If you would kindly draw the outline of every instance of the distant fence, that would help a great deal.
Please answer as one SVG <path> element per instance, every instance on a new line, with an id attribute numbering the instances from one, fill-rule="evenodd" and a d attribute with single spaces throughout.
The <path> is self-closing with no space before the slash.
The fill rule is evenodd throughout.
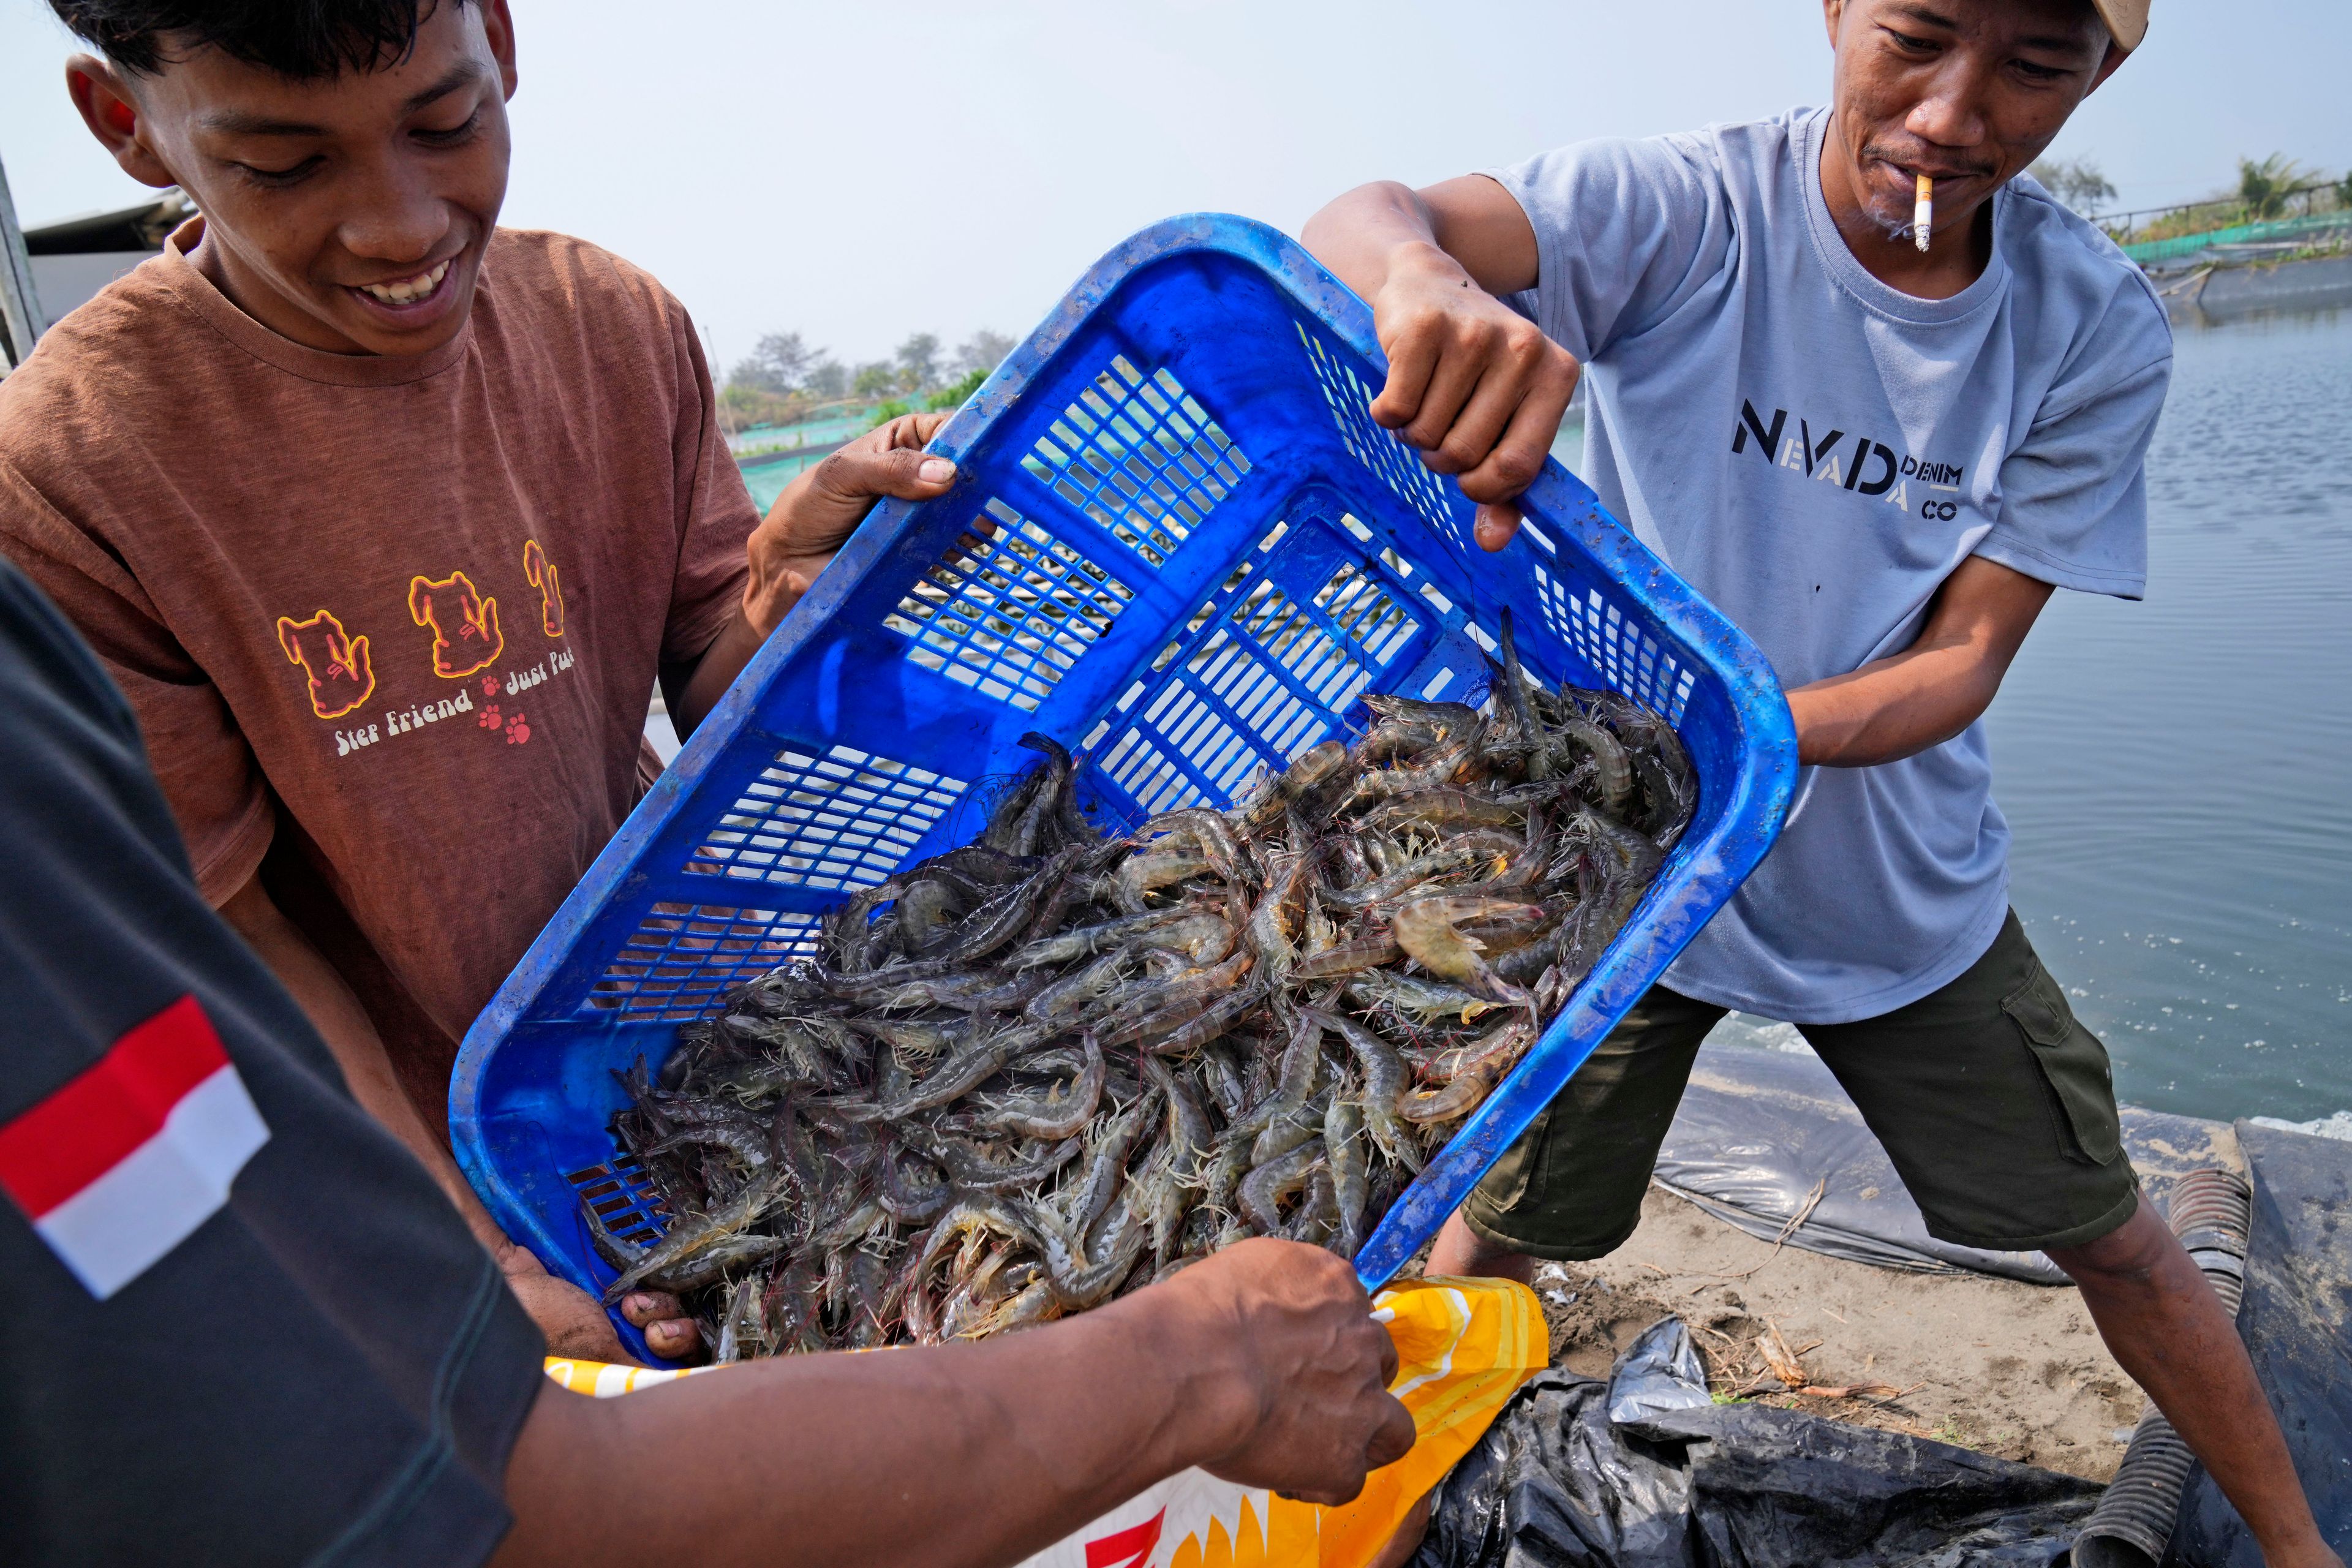
<path id="1" fill-rule="evenodd" d="M 2247 223 L 2202 233 L 2126 245 L 2122 247 L 2126 255 L 2142 265 L 2187 258 L 2215 246 L 2290 240 L 2352 227 L 2352 210 L 2341 209 L 2325 214 Z"/>

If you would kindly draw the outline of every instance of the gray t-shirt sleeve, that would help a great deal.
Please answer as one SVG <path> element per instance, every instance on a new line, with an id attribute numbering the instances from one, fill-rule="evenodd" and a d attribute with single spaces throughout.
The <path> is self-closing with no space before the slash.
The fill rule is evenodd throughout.
<path id="1" fill-rule="evenodd" d="M 2169 330 L 2141 289 L 2126 290 L 2087 342 L 2095 347 L 2049 390 L 2022 441 L 2001 464 L 1999 516 L 1974 553 L 2056 586 L 2134 599 L 2144 594 L 2147 564 L 2147 486 L 2145 458 L 2168 385 L 2171 359 Z"/>
<path id="2" fill-rule="evenodd" d="M 1538 289 L 1513 300 L 1579 361 L 1591 360 L 1668 314 L 1732 261 L 1737 237 L 1717 166 L 1712 139 L 1703 133 L 1639 140 L 1601 138 L 1548 152 L 1514 166 L 1484 171 L 1519 201 L 1536 234 L 1540 259 Z"/>

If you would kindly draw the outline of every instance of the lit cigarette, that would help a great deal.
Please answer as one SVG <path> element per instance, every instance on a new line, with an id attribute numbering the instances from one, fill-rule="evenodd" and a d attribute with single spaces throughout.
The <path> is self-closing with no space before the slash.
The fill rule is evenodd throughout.
<path id="1" fill-rule="evenodd" d="M 1915 241 L 1918 251 L 1928 251 L 1933 221 L 1932 180 L 1922 173 L 1916 179 L 1915 214 L 1913 225 Z"/>

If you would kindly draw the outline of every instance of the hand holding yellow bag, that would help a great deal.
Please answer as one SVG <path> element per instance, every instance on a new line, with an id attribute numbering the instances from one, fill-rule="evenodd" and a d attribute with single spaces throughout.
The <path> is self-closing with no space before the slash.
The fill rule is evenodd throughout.
<path id="1" fill-rule="evenodd" d="M 1169 1478 L 1024 1563 L 1022 1568 L 1363 1568 L 1376 1557 L 1416 1504 L 1476 1442 L 1517 1390 L 1549 1362 L 1549 1347 L 1541 1311 L 1531 1290 L 1504 1280 L 1435 1279 L 1397 1283 L 1375 1297 L 1374 1310 L 1398 1347 L 1399 1371 L 1391 1388 L 1413 1417 L 1417 1443 L 1402 1459 L 1371 1474 L 1355 1502 L 1333 1508 L 1297 1502 L 1192 1470 Z M 574 1392 L 611 1396 L 700 1372 L 655 1371 L 549 1357 L 547 1374 Z"/>

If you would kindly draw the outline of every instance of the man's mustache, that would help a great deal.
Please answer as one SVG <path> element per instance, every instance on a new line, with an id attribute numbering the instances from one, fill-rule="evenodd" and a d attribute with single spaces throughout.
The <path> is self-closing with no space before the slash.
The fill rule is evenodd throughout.
<path id="1" fill-rule="evenodd" d="M 1863 154 L 1864 159 L 1882 161 L 1927 174 L 1931 179 L 1943 180 L 1989 175 L 1996 171 L 1994 163 L 1938 161 L 1933 154 L 1922 155 L 1916 151 L 1890 144 L 1872 142 L 1864 145 Z"/>

